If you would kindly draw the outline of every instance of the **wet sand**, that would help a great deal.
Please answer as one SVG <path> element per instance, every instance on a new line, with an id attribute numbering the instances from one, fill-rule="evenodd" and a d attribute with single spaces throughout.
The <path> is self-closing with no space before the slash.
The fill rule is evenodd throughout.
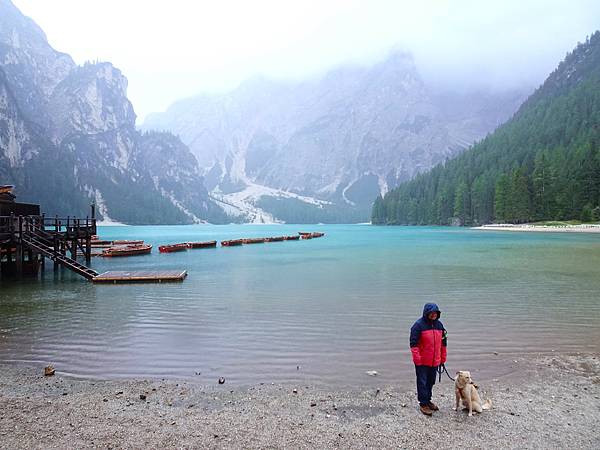
<path id="1" fill-rule="evenodd" d="M 62 376 L 42 377 L 43 367 L 20 367 L 4 364 L 0 366 L 0 448 L 262 448 L 266 447 L 319 448 L 343 447 L 412 448 L 600 448 L 600 436 L 595 429 L 600 417 L 600 354 L 529 355 L 516 360 L 516 372 L 480 384 L 483 395 L 493 401 L 493 409 L 470 418 L 462 411 L 452 411 L 454 398 L 453 383 L 447 378 L 434 388 L 434 400 L 442 410 L 428 418 L 417 411 L 412 372 L 397 386 L 382 386 L 370 389 L 343 390 L 316 388 L 311 386 L 266 384 L 244 387 L 213 384 L 209 386 L 183 382 L 154 380 L 108 381 L 77 380 Z"/>

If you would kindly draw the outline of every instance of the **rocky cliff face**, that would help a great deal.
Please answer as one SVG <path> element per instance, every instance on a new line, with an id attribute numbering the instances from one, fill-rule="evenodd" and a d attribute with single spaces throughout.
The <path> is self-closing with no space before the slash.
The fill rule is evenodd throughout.
<path id="1" fill-rule="evenodd" d="M 89 202 L 96 202 L 100 218 L 131 223 L 186 223 L 227 220 L 224 214 L 208 197 L 198 165 L 188 148 L 172 135 L 161 133 L 143 136 L 136 130 L 134 110 L 126 95 L 127 79 L 109 63 L 88 63 L 77 67 L 69 56 L 53 50 L 41 29 L 32 21 L 20 13 L 9 0 L 0 0 L 0 182 L 13 183 L 21 201 L 41 202 L 44 210 L 52 214 L 87 214 Z"/>
<path id="2" fill-rule="evenodd" d="M 378 194 L 456 154 L 492 130 L 516 110 L 527 92 L 487 92 L 477 91 L 457 93 L 426 85 L 421 78 L 410 55 L 395 52 L 386 60 L 370 68 L 348 67 L 334 70 L 319 79 L 296 84 L 257 79 L 248 81 L 229 94 L 216 96 L 205 95 L 180 101 L 163 113 L 149 116 L 143 127 L 171 130 L 180 136 L 200 162 L 207 185 L 214 195 L 248 210 L 255 208 L 254 217 L 261 217 L 259 211 L 289 219 L 289 211 L 298 207 L 312 209 L 316 221 L 331 220 L 335 216 L 344 220 L 344 209 L 350 218 L 367 218 L 371 203 Z"/>

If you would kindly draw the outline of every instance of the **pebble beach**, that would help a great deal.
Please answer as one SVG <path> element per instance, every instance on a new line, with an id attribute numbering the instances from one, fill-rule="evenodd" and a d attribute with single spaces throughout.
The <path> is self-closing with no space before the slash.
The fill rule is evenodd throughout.
<path id="1" fill-rule="evenodd" d="M 492 399 L 493 409 L 470 418 L 465 411 L 452 411 L 454 399 L 453 383 L 446 378 L 434 388 L 434 399 L 441 410 L 428 418 L 418 412 L 414 391 L 412 373 L 399 374 L 398 385 L 364 389 L 340 389 L 298 385 L 262 384 L 242 387 L 225 384 L 203 385 L 173 380 L 100 381 L 75 379 L 61 375 L 59 367 L 55 376 L 44 377 L 43 367 L 0 365 L 0 448 L 8 448 L 284 448 L 466 448 L 600 448 L 600 436 L 595 430 L 600 414 L 600 354 L 551 354 L 517 359 L 515 371 L 500 378 L 477 380 L 483 397 Z"/>

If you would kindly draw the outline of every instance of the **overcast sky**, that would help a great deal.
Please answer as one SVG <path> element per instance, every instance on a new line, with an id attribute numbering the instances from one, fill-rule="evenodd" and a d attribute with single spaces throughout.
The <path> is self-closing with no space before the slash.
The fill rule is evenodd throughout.
<path id="1" fill-rule="evenodd" d="M 571 48 L 600 26 L 600 0 L 411 0 L 247 0 L 12 0 L 18 7 L 41 26 L 56 49 L 71 54 L 78 63 L 97 59 L 109 61 L 122 70 L 129 80 L 129 96 L 141 121 L 150 112 L 163 110 L 177 99 L 204 92 L 220 92 L 233 88 L 246 78 L 259 74 L 277 78 L 300 79 L 317 75 L 331 67 L 347 62 L 367 64 L 380 60 L 394 47 L 412 52 L 425 79 L 461 84 L 477 82 L 502 87 L 540 83 Z"/>

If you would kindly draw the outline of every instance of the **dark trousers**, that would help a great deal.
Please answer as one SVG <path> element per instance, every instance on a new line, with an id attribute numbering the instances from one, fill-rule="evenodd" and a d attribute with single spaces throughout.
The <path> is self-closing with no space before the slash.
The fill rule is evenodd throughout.
<path id="1" fill-rule="evenodd" d="M 426 406 L 431 402 L 432 394 L 432 389 L 435 383 L 436 379 L 437 371 L 437 367 L 421 366 L 415 366 L 416 372 L 417 392 L 419 404 L 422 406 Z"/>

